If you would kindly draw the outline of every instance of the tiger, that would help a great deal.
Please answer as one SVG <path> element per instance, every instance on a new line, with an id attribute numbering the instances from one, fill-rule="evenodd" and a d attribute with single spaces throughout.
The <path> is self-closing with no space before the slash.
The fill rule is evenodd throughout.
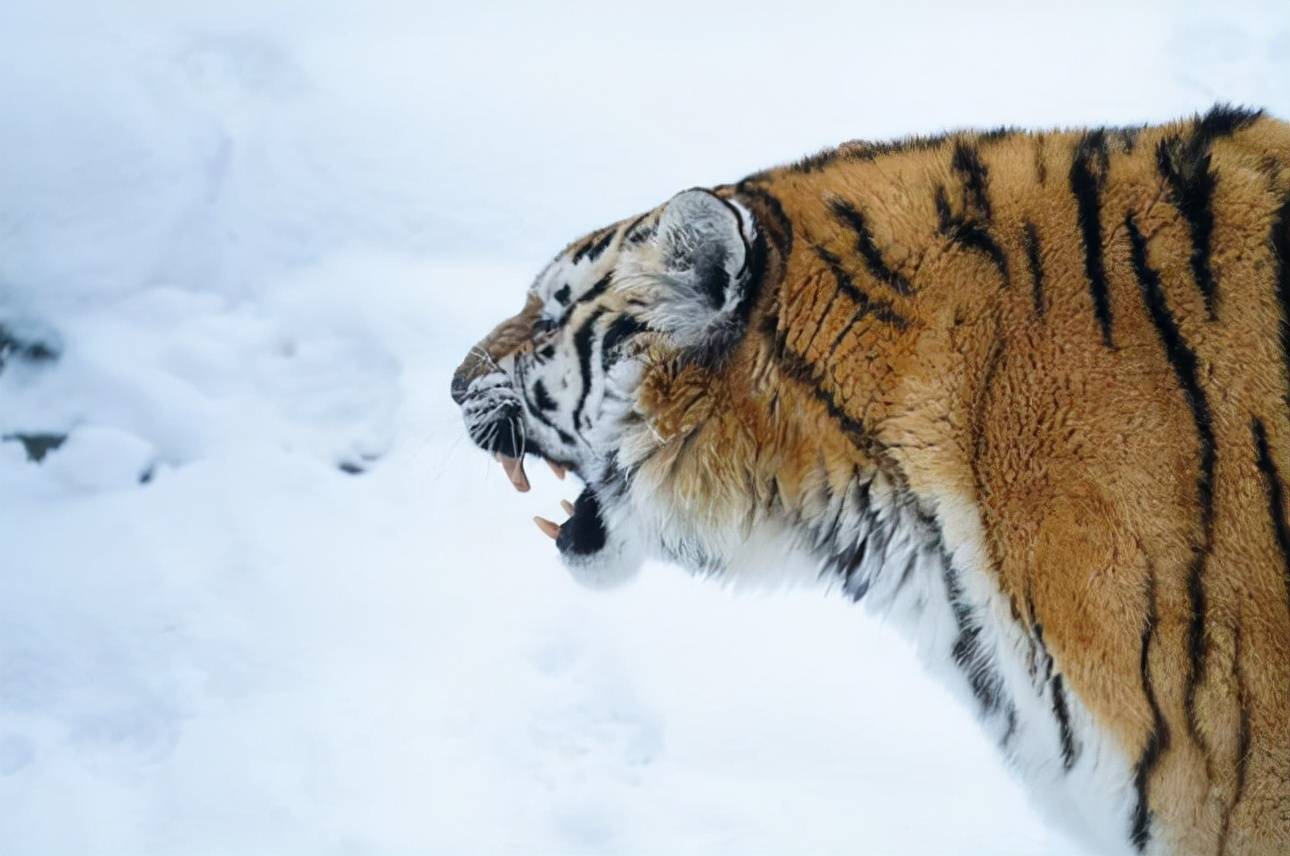
<path id="1" fill-rule="evenodd" d="M 472 442 L 496 457 L 517 489 L 527 491 L 526 456 L 584 484 L 564 523 L 536 517 L 576 580 L 598 588 L 624 583 L 651 557 L 733 584 L 814 580 L 904 630 L 931 671 L 965 702 L 1047 820 L 1096 852 L 1134 854 L 1282 854 L 1290 852 L 1290 538 L 1286 484 L 1290 455 L 1290 125 L 1259 110 L 1221 105 L 1170 124 L 1048 130 L 961 130 L 884 142 L 853 141 L 731 183 L 685 190 L 655 209 L 593 232 L 567 246 L 534 280 L 519 314 L 502 322 L 468 353 L 450 381 Z"/>

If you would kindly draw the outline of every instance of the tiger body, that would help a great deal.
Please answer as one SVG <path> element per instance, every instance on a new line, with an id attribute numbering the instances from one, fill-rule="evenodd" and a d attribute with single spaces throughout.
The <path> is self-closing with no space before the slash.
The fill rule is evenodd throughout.
<path id="1" fill-rule="evenodd" d="M 1041 133 L 968 132 L 882 145 L 855 143 L 709 191 L 688 191 L 660 208 L 574 242 L 536 281 L 523 312 L 499 326 L 461 366 L 453 387 L 479 444 L 513 458 L 529 453 L 574 469 L 588 485 L 556 542 L 575 575 L 594 583 L 623 578 L 651 554 L 727 579 L 778 579 L 796 564 L 903 626 L 928 664 L 962 695 L 1048 815 L 1101 852 L 1168 854 L 1290 853 L 1290 542 L 1284 478 L 1290 465 L 1290 126 L 1260 114 L 1218 107 L 1202 117 L 1159 127 Z"/>

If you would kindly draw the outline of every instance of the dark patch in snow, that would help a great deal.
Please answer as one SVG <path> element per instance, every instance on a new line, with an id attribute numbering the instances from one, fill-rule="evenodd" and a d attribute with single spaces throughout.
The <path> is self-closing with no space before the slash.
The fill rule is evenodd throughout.
<path id="1" fill-rule="evenodd" d="M 26 332 L 17 329 L 10 323 L 0 323 L 0 372 L 10 359 L 15 358 L 31 362 L 52 362 L 61 355 L 61 347 L 53 336 L 45 336 L 33 335 L 34 331 Z"/>
<path id="2" fill-rule="evenodd" d="M 34 463 L 40 463 L 50 451 L 56 450 L 62 446 L 67 438 L 67 434 L 47 433 L 16 433 L 0 436 L 0 441 L 9 442 L 20 442 L 23 446 L 28 460 Z"/>
<path id="3" fill-rule="evenodd" d="M 359 455 L 357 460 L 353 459 L 346 459 L 338 461 L 337 468 L 342 472 L 348 475 L 360 475 L 365 473 L 380 459 L 380 454 L 364 453 Z"/>

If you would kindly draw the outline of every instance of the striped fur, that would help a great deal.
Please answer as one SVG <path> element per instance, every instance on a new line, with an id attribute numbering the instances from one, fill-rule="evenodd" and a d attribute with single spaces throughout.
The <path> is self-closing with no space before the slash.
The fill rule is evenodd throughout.
<path id="1" fill-rule="evenodd" d="M 595 509 L 575 512 L 569 532 L 598 529 L 604 548 L 562 551 L 576 573 L 595 581 L 623 578 L 651 554 L 727 579 L 773 583 L 797 567 L 903 625 L 931 667 L 959 691 L 1051 817 L 1103 852 L 1170 854 L 1290 853 L 1290 542 L 1285 475 L 1290 465 L 1290 126 L 1259 113 L 1220 106 L 1203 116 L 1161 127 L 1051 132 L 965 132 L 884 144 L 852 143 L 664 207 L 586 237 L 562 253 L 532 288 L 526 312 L 502 324 L 462 366 L 455 381 L 477 442 L 499 449 L 498 415 L 534 442 L 528 450 L 575 468 Z"/>

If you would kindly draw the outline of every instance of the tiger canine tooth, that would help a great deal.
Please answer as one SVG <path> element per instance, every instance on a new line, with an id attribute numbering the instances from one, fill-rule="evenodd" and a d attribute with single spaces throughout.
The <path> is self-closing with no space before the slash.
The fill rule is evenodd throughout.
<path id="1" fill-rule="evenodd" d="M 561 500 L 560 504 L 563 509 L 569 516 L 573 516 L 575 509 L 573 503 L 566 500 Z"/>
<path id="2" fill-rule="evenodd" d="M 552 521 L 536 515 L 533 519 L 538 528 L 546 535 L 553 540 L 557 540 L 560 530 L 560 526 Z"/>
<path id="3" fill-rule="evenodd" d="M 550 460 L 547 460 L 547 464 L 558 479 L 563 480 L 565 479 L 567 471 L 565 467 Z"/>
<path id="4" fill-rule="evenodd" d="M 529 491 L 530 487 L 524 467 L 523 458 L 515 459 L 513 467 L 510 473 L 511 480 L 516 489 L 520 492 L 525 492 Z"/>
<path id="5" fill-rule="evenodd" d="M 494 457 L 501 463 L 508 478 L 518 492 L 527 492 L 530 488 L 524 468 L 522 458 L 512 458 L 496 452 Z"/>

